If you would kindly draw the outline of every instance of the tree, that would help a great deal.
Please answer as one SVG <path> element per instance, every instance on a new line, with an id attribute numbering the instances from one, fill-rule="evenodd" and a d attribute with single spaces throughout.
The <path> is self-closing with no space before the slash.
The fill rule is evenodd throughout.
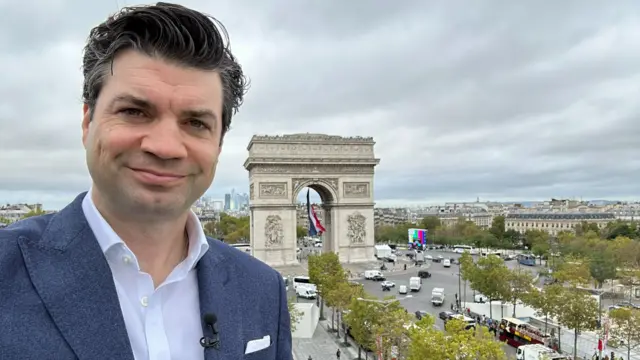
<path id="1" fill-rule="evenodd" d="M 368 352 L 375 348 L 372 324 L 377 321 L 376 317 L 379 313 L 378 308 L 375 304 L 366 301 L 362 301 L 357 298 L 352 298 L 345 316 L 343 320 L 347 325 L 350 333 L 359 348 L 359 353 L 358 358 L 361 358 L 361 352 L 363 349 Z M 375 298 L 365 293 L 361 298 L 374 300 Z"/>
<path id="2" fill-rule="evenodd" d="M 504 243 L 507 243 L 513 245 L 511 246 L 518 244 L 521 239 L 521 235 L 518 231 L 511 229 L 505 231 L 503 238 Z"/>
<path id="3" fill-rule="evenodd" d="M 496 299 L 503 299 L 504 294 L 508 292 L 509 283 L 503 280 L 508 277 L 509 271 L 507 267 L 504 264 L 503 260 L 496 256 L 490 255 L 489 256 L 478 259 L 476 268 L 471 274 L 470 284 L 473 289 L 479 291 L 490 299 L 489 300 L 490 318 L 493 318 L 492 313 L 492 301 Z"/>
<path id="4" fill-rule="evenodd" d="M 588 260 L 574 257 L 566 257 L 554 273 L 554 277 L 559 281 L 568 283 L 571 287 L 575 288 L 579 286 L 584 286 L 590 284 L 592 279 L 591 272 Z"/>
<path id="5" fill-rule="evenodd" d="M 550 248 L 550 246 L 549 242 L 539 241 L 535 243 L 534 243 L 531 249 L 533 255 L 538 256 L 540 259 L 540 264 L 542 264 L 542 259 L 549 256 Z"/>
<path id="6" fill-rule="evenodd" d="M 394 347 L 397 351 L 396 357 L 401 358 L 405 357 L 406 348 L 408 337 L 408 330 L 407 328 L 410 323 L 411 317 L 401 305 L 399 301 L 393 301 L 386 304 L 377 304 L 379 313 L 377 317 L 378 321 L 375 324 L 373 333 L 381 338 L 381 348 L 376 348 L 376 350 L 382 352 L 385 359 Z"/>
<path id="7" fill-rule="evenodd" d="M 483 326 L 475 330 L 464 330 L 465 325 L 462 321 L 455 319 L 448 322 L 444 332 L 440 331 L 434 327 L 435 321 L 430 315 L 424 317 L 409 329 L 409 336 L 411 341 L 408 347 L 408 355 L 407 360 L 439 359 L 444 360 L 507 360 L 501 343 L 496 340 Z"/>
<path id="8" fill-rule="evenodd" d="M 497 216 L 493 218 L 492 224 L 489 231 L 492 234 L 499 240 L 503 240 L 504 239 L 505 231 L 505 217 L 503 216 Z"/>
<path id="9" fill-rule="evenodd" d="M 336 322 L 336 328 L 340 329 L 340 315 L 349 305 L 353 297 L 360 297 L 363 293 L 362 287 L 358 286 L 351 286 L 346 279 L 337 279 L 335 285 L 329 287 L 325 296 L 328 305 L 334 309 L 333 314 L 338 314 L 338 318 Z M 332 316 L 332 328 L 334 320 L 333 315 Z M 345 334 L 345 343 L 346 341 L 346 332 Z M 339 337 L 339 330 L 338 335 Z"/>
<path id="10" fill-rule="evenodd" d="M 582 221 L 581 223 L 573 227 L 577 236 L 582 236 L 588 232 L 591 231 L 599 235 L 600 231 L 599 226 L 595 223 L 590 223 L 586 221 Z"/>
<path id="11" fill-rule="evenodd" d="M 297 325 L 301 318 L 303 314 L 303 312 L 298 309 L 295 305 L 293 298 L 289 298 L 288 301 L 288 308 L 290 316 L 291 330 L 291 332 L 295 332 L 297 327 Z"/>
<path id="12" fill-rule="evenodd" d="M 605 251 L 598 251 L 593 254 L 589 262 L 590 275 L 596 282 L 597 288 L 601 288 L 604 282 L 607 280 L 616 278 L 616 262 L 614 256 L 609 251 L 603 250 Z"/>
<path id="13" fill-rule="evenodd" d="M 439 218 L 435 216 L 427 216 L 422 219 L 418 224 L 419 227 L 428 230 L 429 235 L 430 234 L 434 234 L 435 236 L 435 232 L 440 226 L 441 228 L 441 222 Z"/>
<path id="14" fill-rule="evenodd" d="M 562 300 L 558 303 L 557 314 L 558 321 L 563 325 L 570 329 L 574 329 L 574 358 L 577 358 L 577 345 L 578 335 L 583 331 L 591 331 L 597 329 L 597 320 L 599 312 L 599 307 L 597 301 L 589 295 L 572 288 L 562 288 Z"/>
<path id="15" fill-rule="evenodd" d="M 623 345 L 627 351 L 627 359 L 631 359 L 630 354 L 631 350 L 640 347 L 640 310 L 628 308 L 619 308 L 610 311 L 609 316 L 612 321 L 611 332 L 611 337 L 623 340 Z"/>
<path id="16" fill-rule="evenodd" d="M 530 249 L 532 249 L 533 245 L 537 243 L 549 243 L 549 235 L 547 232 L 540 230 L 526 230 L 524 237 L 524 244 Z"/>
<path id="17" fill-rule="evenodd" d="M 513 303 L 513 311 L 512 316 L 516 318 L 516 305 L 518 301 L 528 300 L 527 296 L 534 291 L 533 276 L 529 271 L 521 268 L 517 268 L 512 270 L 509 270 L 506 279 L 509 286 L 506 289 L 503 299 L 507 299 Z"/>
<path id="18" fill-rule="evenodd" d="M 547 334 L 547 325 L 549 317 L 554 317 L 558 315 L 560 303 L 562 302 L 563 288 L 561 284 L 554 284 L 552 285 L 546 286 L 540 291 L 532 290 L 527 296 L 527 302 L 541 315 L 545 317 L 545 322 L 544 333 Z"/>
<path id="19" fill-rule="evenodd" d="M 308 256 L 308 275 L 311 282 L 317 286 L 318 292 L 318 297 L 317 304 L 320 308 L 320 318 L 324 320 L 324 301 L 320 299 L 334 289 L 340 281 L 346 281 L 346 274 L 340 262 L 337 254 L 332 252 L 316 255 Z"/>
<path id="20" fill-rule="evenodd" d="M 296 235 L 298 239 L 301 238 L 302 238 L 308 235 L 308 230 L 302 226 L 298 225 L 296 227 Z"/>
<path id="21" fill-rule="evenodd" d="M 3 217 L 0 217 L 0 223 L 6 224 L 10 224 L 11 222 L 12 221 L 8 219 Z"/>

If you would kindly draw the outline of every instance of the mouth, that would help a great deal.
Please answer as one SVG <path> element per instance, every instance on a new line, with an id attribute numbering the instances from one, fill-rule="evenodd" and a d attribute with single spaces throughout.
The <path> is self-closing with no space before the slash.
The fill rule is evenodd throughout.
<path id="1" fill-rule="evenodd" d="M 147 169 L 129 168 L 133 172 L 136 179 L 143 183 L 151 185 L 170 185 L 178 182 L 186 177 L 186 175 L 176 173 L 157 171 L 158 170 Z"/>

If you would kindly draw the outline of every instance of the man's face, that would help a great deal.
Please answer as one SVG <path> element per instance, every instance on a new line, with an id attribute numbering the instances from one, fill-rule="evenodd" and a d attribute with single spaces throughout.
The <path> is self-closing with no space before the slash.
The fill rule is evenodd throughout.
<path id="1" fill-rule="evenodd" d="M 88 168 L 93 180 L 98 201 L 108 204 L 115 211 L 147 217 L 177 216 L 187 210 L 210 186 L 214 177 L 220 151 L 221 124 L 223 97 L 222 87 L 219 75 L 212 71 L 203 71 L 171 64 L 158 58 L 152 58 L 136 51 L 125 51 L 118 55 L 113 63 L 112 72 L 106 74 L 105 82 L 97 101 L 92 120 L 90 116 L 88 106 L 84 106 L 83 131 L 83 142 L 86 150 Z"/>

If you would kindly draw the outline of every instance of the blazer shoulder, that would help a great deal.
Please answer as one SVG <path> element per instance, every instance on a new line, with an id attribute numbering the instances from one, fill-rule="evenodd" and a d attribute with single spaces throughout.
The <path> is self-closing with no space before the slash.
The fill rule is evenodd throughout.
<path id="1" fill-rule="evenodd" d="M 0 229 L 0 274 L 11 274 L 15 269 L 15 264 L 22 262 L 22 256 L 19 245 L 19 240 L 27 237 L 30 241 L 39 242 L 50 220 L 51 215 L 44 215 L 30 218 L 18 221 L 6 227 Z"/>
<path id="2" fill-rule="evenodd" d="M 228 262 L 232 263 L 241 276 L 245 276 L 253 278 L 258 278 L 264 281 L 272 282 L 273 281 L 283 281 L 282 276 L 279 272 L 268 265 L 243 251 L 237 249 L 225 243 L 215 239 L 207 238 L 210 246 L 209 251 L 217 251 L 224 255 Z"/>
<path id="3" fill-rule="evenodd" d="M 38 241 L 42 236 L 50 222 L 54 214 L 48 214 L 46 215 L 36 216 L 15 222 L 6 227 L 0 229 L 0 248 L 7 246 L 13 246 L 9 244 L 17 244 L 17 240 L 20 238 L 28 238 L 32 241 Z"/>

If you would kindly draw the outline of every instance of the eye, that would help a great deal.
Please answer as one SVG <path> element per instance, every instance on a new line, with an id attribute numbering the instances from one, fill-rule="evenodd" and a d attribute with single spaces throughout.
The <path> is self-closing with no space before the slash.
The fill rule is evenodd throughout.
<path id="1" fill-rule="evenodd" d="M 208 125 L 205 123 L 199 120 L 195 119 L 192 119 L 188 121 L 188 124 L 193 127 L 200 130 L 208 129 Z"/>
<path id="2" fill-rule="evenodd" d="M 118 112 L 126 116 L 137 117 L 145 116 L 144 115 L 144 114 L 141 110 L 133 108 L 126 108 L 121 110 Z"/>

